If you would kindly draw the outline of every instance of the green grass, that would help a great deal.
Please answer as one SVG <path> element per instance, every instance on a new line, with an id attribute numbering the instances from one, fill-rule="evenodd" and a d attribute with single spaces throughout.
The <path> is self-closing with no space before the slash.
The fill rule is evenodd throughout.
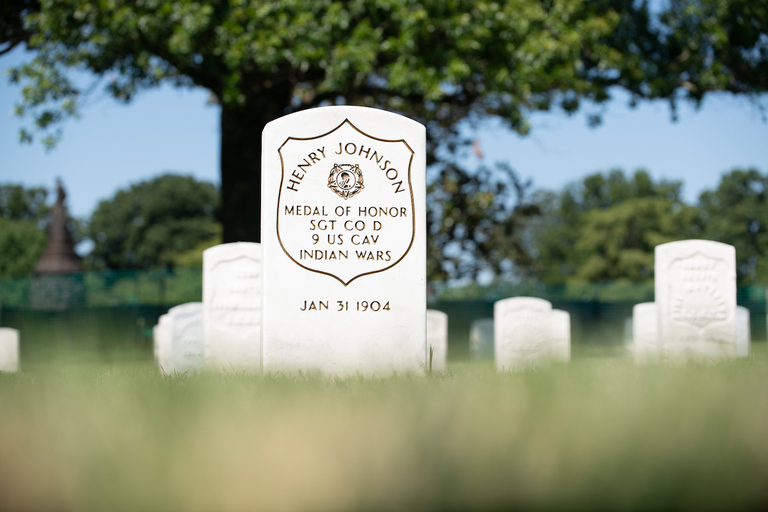
<path id="1" fill-rule="evenodd" d="M 0 510 L 144 511 L 337 510 L 666 509 L 755 509 L 768 507 L 768 353 L 761 345 L 749 359 L 728 363 L 677 368 L 634 366 L 631 360 L 577 352 L 571 365 L 556 365 L 537 373 L 499 374 L 487 363 L 453 363 L 446 374 L 423 377 L 395 377 L 383 380 L 259 377 L 212 375 L 190 378 L 161 378 L 149 361 L 139 359 L 78 362 L 42 361 L 25 365 L 23 374 L 0 375 Z"/>

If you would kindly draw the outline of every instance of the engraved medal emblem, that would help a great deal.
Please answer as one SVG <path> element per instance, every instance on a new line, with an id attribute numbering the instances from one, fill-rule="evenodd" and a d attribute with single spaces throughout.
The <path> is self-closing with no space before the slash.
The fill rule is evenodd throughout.
<path id="1" fill-rule="evenodd" d="M 328 187 L 340 197 L 346 200 L 360 192 L 364 188 L 362 172 L 358 164 L 334 164 L 328 179 Z"/>
<path id="2" fill-rule="evenodd" d="M 347 119 L 335 126 L 329 126 L 314 133 L 303 133 L 288 137 L 278 149 L 282 170 L 275 227 L 278 240 L 285 254 L 297 265 L 309 271 L 328 276 L 345 286 L 362 277 L 386 271 L 396 265 L 406 257 L 414 243 L 416 232 L 413 186 L 411 182 L 411 169 L 415 153 L 406 140 L 384 138 L 362 130 Z"/>

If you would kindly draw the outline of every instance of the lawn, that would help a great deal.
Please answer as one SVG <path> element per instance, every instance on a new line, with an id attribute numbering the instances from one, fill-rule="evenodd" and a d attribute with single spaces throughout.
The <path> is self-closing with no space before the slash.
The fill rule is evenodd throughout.
<path id="1" fill-rule="evenodd" d="M 522 374 L 498 374 L 490 363 L 466 362 L 449 364 L 448 373 L 424 377 L 404 376 L 375 380 L 206 375 L 188 378 L 162 378 L 146 358 L 104 361 L 51 360 L 23 365 L 23 373 L 0 376 L 0 510 L 144 511 L 337 510 L 664 509 L 768 509 L 768 350 L 760 343 L 750 358 L 728 363 L 673 368 L 660 366 L 637 367 L 628 359 L 575 351 L 573 363 Z"/>

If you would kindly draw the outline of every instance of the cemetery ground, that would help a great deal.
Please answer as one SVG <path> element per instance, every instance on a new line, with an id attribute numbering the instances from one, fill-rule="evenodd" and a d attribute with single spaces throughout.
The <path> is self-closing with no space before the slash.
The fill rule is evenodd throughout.
<path id="1" fill-rule="evenodd" d="M 259 377 L 232 374 L 163 378 L 145 355 L 99 358 L 34 359 L 22 362 L 22 373 L 0 375 L 0 510 L 368 510 L 391 509 L 438 510 L 560 509 L 754 509 L 768 505 L 768 349 L 759 342 L 750 357 L 730 362 L 679 367 L 635 366 L 630 358 L 576 346 L 571 364 L 556 364 L 536 372 L 499 374 L 491 362 L 451 362 L 445 374 L 342 380 L 274 375 Z"/>

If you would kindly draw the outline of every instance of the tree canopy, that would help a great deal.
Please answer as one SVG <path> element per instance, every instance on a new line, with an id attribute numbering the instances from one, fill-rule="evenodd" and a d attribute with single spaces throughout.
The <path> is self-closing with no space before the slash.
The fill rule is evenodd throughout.
<path id="1" fill-rule="evenodd" d="M 133 184 L 127 189 L 120 190 L 110 199 L 100 202 L 92 216 L 88 228 L 90 237 L 94 245 L 87 262 L 94 268 L 148 268 L 173 266 L 181 254 L 199 247 L 203 243 L 215 237 L 219 231 L 216 217 L 219 201 L 218 193 L 213 184 L 197 181 L 194 177 L 166 174 L 152 179 Z"/>
<path id="2" fill-rule="evenodd" d="M 559 193 L 546 193 L 538 195 L 542 205 L 542 215 L 531 222 L 528 227 L 534 257 L 528 271 L 540 281 L 546 283 L 583 282 L 596 282 L 619 280 L 635 282 L 653 281 L 654 249 L 656 245 L 680 239 L 701 237 L 701 222 L 698 209 L 685 204 L 681 196 L 682 183 L 664 181 L 654 182 L 646 171 L 640 169 L 628 178 L 622 170 L 614 170 L 608 173 L 596 173 L 568 186 Z"/>
<path id="3" fill-rule="evenodd" d="M 17 184 L 1 184 L 0 189 L 0 277 L 19 277 L 29 275 L 33 270 L 37 261 L 45 249 L 46 243 L 46 237 L 44 229 L 50 208 L 46 203 L 47 191 L 41 187 L 27 188 Z"/>
<path id="4" fill-rule="evenodd" d="M 702 193 L 699 202 L 705 227 L 704 234 L 706 238 L 730 244 L 736 248 L 737 264 L 737 276 L 740 284 L 768 283 L 768 175 L 763 175 L 756 169 L 736 169 L 724 175 L 716 189 Z"/>
<path id="5" fill-rule="evenodd" d="M 87 70 L 104 79 L 106 92 L 119 101 L 129 101 L 142 89 L 166 83 L 207 88 L 221 105 L 222 220 L 224 241 L 258 240 L 260 220 L 260 134 L 266 123 L 287 113 L 319 105 L 343 103 L 381 107 L 406 114 L 428 125 L 432 147 L 449 142 L 458 121 L 490 115 L 499 116 L 520 133 L 528 132 L 527 114 L 556 107 L 572 113 L 586 100 L 597 105 L 610 99 L 612 86 L 627 89 L 635 99 L 666 98 L 673 104 L 683 98 L 699 103 L 708 92 L 720 90 L 751 94 L 765 91 L 768 83 L 767 2 L 746 0 L 670 0 L 657 16 L 650 13 L 646 2 L 631 0 L 419 0 L 308 0 L 252 1 L 148 0 L 142 1 L 42 0 L 11 9 L 0 43 L 17 44 L 21 37 L 36 53 L 33 61 L 10 71 L 10 80 L 25 83 L 16 113 L 29 116 L 47 144 L 54 143 L 60 121 L 77 113 L 86 92 L 69 78 L 70 69 Z M 21 137 L 29 141 L 35 132 L 27 129 Z M 597 110 L 591 122 L 600 121 Z"/>

